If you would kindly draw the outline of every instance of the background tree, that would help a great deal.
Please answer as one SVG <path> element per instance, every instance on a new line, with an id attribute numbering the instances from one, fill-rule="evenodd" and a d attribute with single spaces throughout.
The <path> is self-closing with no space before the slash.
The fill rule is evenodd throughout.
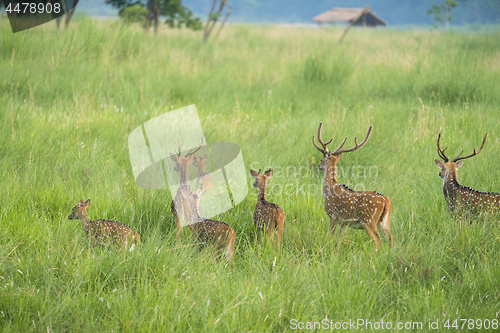
<path id="1" fill-rule="evenodd" d="M 167 16 L 166 23 L 171 27 L 176 26 L 180 27 L 184 26 L 193 29 L 201 29 L 202 26 L 199 18 L 193 17 L 193 12 L 182 4 L 182 0 L 138 0 L 134 1 L 130 0 L 105 0 L 106 4 L 109 4 L 123 13 L 125 8 L 134 7 L 134 11 L 130 9 L 125 12 L 131 13 L 135 11 L 136 18 L 141 16 L 140 12 L 144 13 L 144 10 L 140 9 L 141 7 L 147 11 L 144 21 L 144 26 L 147 32 L 152 24 L 154 24 L 154 32 L 157 33 L 160 22 L 160 15 Z"/>
<path id="2" fill-rule="evenodd" d="M 449 23 L 453 18 L 451 14 L 452 9 L 458 6 L 460 0 L 445 0 L 442 4 L 438 5 L 434 4 L 426 13 L 430 15 L 434 15 L 434 20 L 442 24 L 445 23 L 447 31 L 449 28 Z M 463 0 L 461 1 L 467 1 Z"/>
<path id="3" fill-rule="evenodd" d="M 218 21 L 222 15 L 222 12 L 227 8 L 225 17 L 220 26 L 216 36 L 218 36 L 223 27 L 232 11 L 232 6 L 229 5 L 227 0 L 213 0 L 212 6 L 209 13 L 205 27 L 203 39 L 205 41 L 207 41 L 213 29 Z M 218 2 L 220 4 L 217 6 Z M 214 11 L 218 8 L 216 12 Z"/>
<path id="4" fill-rule="evenodd" d="M 137 2 L 131 5 L 126 6 L 119 10 L 118 14 L 126 23 L 130 24 L 134 23 L 138 23 L 144 27 L 146 22 L 146 18 L 148 14 L 148 10 L 139 2 Z"/>
<path id="5" fill-rule="evenodd" d="M 177 28 L 186 27 L 195 30 L 200 30 L 204 27 L 199 17 L 194 17 L 192 10 L 186 7 L 182 6 L 181 1 L 179 0 L 177 1 L 171 1 L 162 8 L 162 15 L 166 16 L 167 18 L 165 22 L 168 26 L 173 27 L 179 27 Z"/>

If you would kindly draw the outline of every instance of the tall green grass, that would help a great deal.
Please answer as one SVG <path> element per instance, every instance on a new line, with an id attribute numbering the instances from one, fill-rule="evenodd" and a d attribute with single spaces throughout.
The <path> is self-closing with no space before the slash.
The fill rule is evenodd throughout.
<path id="1" fill-rule="evenodd" d="M 452 319 L 500 319 L 500 233 L 497 220 L 487 219 L 461 225 L 449 217 L 435 164 L 438 132 L 451 155 L 477 148 L 485 132 L 490 133 L 482 153 L 463 164 L 458 174 L 462 183 L 484 191 L 500 191 L 498 164 L 500 85 L 500 32 L 472 33 L 352 29 L 340 46 L 335 45 L 342 30 L 270 26 L 231 25 L 224 29 L 220 39 L 203 45 L 199 33 L 181 30 L 164 30 L 156 37 L 142 33 L 141 28 L 80 18 L 66 32 L 47 26 L 11 35 L 6 20 L 0 20 L 0 180 L 0 327 L 5 331 L 247 331 L 270 332 L 290 330 L 290 321 L 352 320 L 418 322 Z M 247 169 L 273 167 L 275 171 L 268 190 L 268 199 L 280 205 L 287 215 L 281 252 L 277 254 L 268 246 L 256 244 L 252 216 L 257 191 L 250 188 L 248 198 L 234 209 L 218 217 L 236 230 L 236 267 L 233 271 L 216 262 L 210 252 L 196 253 L 186 232 L 181 247 L 176 246 L 169 192 L 139 189 L 135 184 L 129 161 L 127 142 L 129 132 L 144 122 L 169 110 L 196 103 L 208 141 L 230 141 L 241 146 Z M 389 197 L 393 204 L 391 222 L 395 243 L 392 249 L 383 240 L 379 254 L 374 253 L 374 244 L 364 232 L 348 229 L 340 239 L 330 236 L 321 190 L 322 174 L 316 169 L 321 157 L 310 142 L 320 121 L 324 122 L 323 135 L 338 146 L 346 135 L 350 144 L 373 124 L 373 133 L 367 145 L 356 153 L 345 154 L 339 164 L 339 180 L 357 189 L 375 190 Z M 67 220 L 72 207 L 81 199 L 92 199 L 89 217 L 114 219 L 130 225 L 140 233 L 143 244 L 140 254 L 118 255 L 110 248 L 90 249 L 79 222 Z"/>

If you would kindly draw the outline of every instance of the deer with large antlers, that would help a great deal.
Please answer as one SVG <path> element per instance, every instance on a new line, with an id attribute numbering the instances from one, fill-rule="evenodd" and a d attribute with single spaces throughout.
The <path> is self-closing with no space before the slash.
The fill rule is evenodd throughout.
<path id="1" fill-rule="evenodd" d="M 115 221 L 101 219 L 93 221 L 91 221 L 86 212 L 90 204 L 90 199 L 86 201 L 81 200 L 77 205 L 73 207 L 71 215 L 68 216 L 69 220 L 80 219 L 87 238 L 89 240 L 92 247 L 99 245 L 114 244 L 119 250 L 127 250 L 131 244 L 130 250 L 135 245 L 134 242 L 138 245 L 140 244 L 140 238 L 139 234 L 128 226 L 119 222 Z"/>
<path id="2" fill-rule="evenodd" d="M 191 208 L 187 199 L 182 195 L 181 191 L 186 191 L 191 192 L 190 183 L 189 185 L 188 169 L 189 165 L 193 162 L 194 154 L 202 148 L 203 140 L 199 147 L 193 149 L 184 156 L 181 155 L 181 145 L 178 143 L 179 152 L 174 154 L 172 153 L 169 155 L 176 165 L 173 169 L 180 173 L 180 186 L 174 198 L 171 203 L 171 210 L 174 216 L 177 233 L 177 242 L 179 243 L 183 232 L 182 225 L 186 219 L 190 217 Z"/>
<path id="3" fill-rule="evenodd" d="M 331 232 L 333 236 L 338 223 L 340 226 L 339 236 L 347 225 L 348 227 L 359 229 L 363 228 L 375 242 L 376 251 L 378 251 L 380 242 L 380 236 L 377 228 L 380 228 L 391 244 L 393 239 L 390 228 L 391 201 L 386 197 L 378 193 L 369 191 L 355 191 L 337 181 L 337 163 L 340 161 L 342 153 L 353 152 L 365 145 L 372 131 L 372 126 L 370 126 L 364 140 L 359 145 L 356 138 L 354 139 L 355 145 L 353 148 L 343 148 L 347 140 L 347 136 L 343 142 L 334 152 L 330 152 L 327 147 L 333 140 L 333 138 L 325 143 L 321 138 L 322 121 L 318 129 L 318 141 L 321 147 L 316 144 L 314 135 L 312 140 L 313 144 L 323 155 L 319 167 L 319 169 L 324 171 L 323 193 L 325 200 L 325 210 L 331 222 Z"/>
<path id="4" fill-rule="evenodd" d="M 272 169 L 270 169 L 261 174 L 260 168 L 258 173 L 253 170 L 250 170 L 252 176 L 255 180 L 253 187 L 259 189 L 258 198 L 253 217 L 255 226 L 266 233 L 267 238 L 271 238 L 271 240 L 274 245 L 274 235 L 276 234 L 277 241 L 275 245 L 279 251 L 283 231 L 285 214 L 283 210 L 278 205 L 268 202 L 266 194 L 267 184 L 273 173 Z"/>
<path id="5" fill-rule="evenodd" d="M 479 154 L 483 148 L 488 134 L 486 134 L 479 150 L 474 150 L 472 154 L 465 156 L 461 156 L 463 151 L 455 158 L 451 162 L 445 153 L 446 147 L 443 149 L 440 148 L 440 139 L 441 133 L 439 133 L 437 142 L 438 154 L 443 161 L 436 159 L 435 163 L 441 170 L 439 175 L 443 180 L 443 192 L 449 208 L 450 212 L 453 217 L 457 217 L 464 212 L 467 217 L 475 217 L 483 213 L 498 213 L 500 210 L 500 193 L 492 193 L 480 192 L 468 187 L 463 186 L 458 183 L 457 170 L 462 164 L 464 160 Z"/>
<path id="6" fill-rule="evenodd" d="M 226 257 L 231 266 L 234 267 L 233 257 L 234 253 L 235 233 L 234 229 L 226 223 L 201 217 L 199 213 L 199 203 L 202 192 L 201 187 L 196 193 L 190 192 L 192 191 L 181 190 L 181 194 L 185 199 L 189 201 L 191 209 L 190 212 L 190 226 L 193 232 L 193 240 L 199 244 L 199 248 L 201 249 L 205 246 L 212 246 L 215 250 L 217 262 L 219 258 L 218 250 L 223 250 Z"/>

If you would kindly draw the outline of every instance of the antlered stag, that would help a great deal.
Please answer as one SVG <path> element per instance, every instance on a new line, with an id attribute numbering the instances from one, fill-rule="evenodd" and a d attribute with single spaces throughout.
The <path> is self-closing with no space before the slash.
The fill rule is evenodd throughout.
<path id="1" fill-rule="evenodd" d="M 193 162 L 194 155 L 202 146 L 203 140 L 199 147 L 191 150 L 184 156 L 181 155 L 181 144 L 178 145 L 179 151 L 175 154 L 171 153 L 170 156 L 176 165 L 174 170 L 180 173 L 180 186 L 174 198 L 171 203 L 171 210 L 174 216 L 177 232 L 177 241 L 179 244 L 183 232 L 182 225 L 189 216 L 191 209 L 189 205 L 189 201 L 182 195 L 181 191 L 186 191 L 191 192 L 189 181 L 188 172 L 189 165 Z"/>
<path id="2" fill-rule="evenodd" d="M 468 218 L 472 217 L 476 217 L 482 213 L 498 213 L 500 209 L 500 193 L 490 193 L 477 191 L 469 187 L 463 186 L 459 184 L 457 174 L 457 169 L 462 165 L 463 161 L 476 155 L 483 149 L 487 135 L 486 134 L 479 150 L 474 150 L 472 154 L 461 157 L 463 151 L 455 158 L 451 162 L 445 154 L 446 147 L 443 149 L 440 148 L 440 133 L 437 141 L 438 155 L 443 161 L 436 159 L 435 163 L 441 170 L 439 175 L 443 180 L 443 191 L 446 202 L 447 201 L 450 212 L 453 217 L 463 216 Z"/>
<path id="3" fill-rule="evenodd" d="M 362 227 L 375 242 L 376 251 L 378 251 L 380 242 L 380 236 L 376 227 L 380 227 L 382 231 L 392 245 L 393 238 L 390 229 L 391 201 L 386 197 L 378 193 L 369 191 L 355 191 L 337 181 L 337 164 L 341 158 L 341 154 L 355 151 L 365 145 L 372 131 L 372 126 L 370 126 L 364 140 L 359 145 L 355 137 L 355 147 L 351 148 L 343 148 L 347 140 L 347 136 L 344 141 L 335 151 L 330 152 L 326 146 L 332 142 L 333 138 L 325 143 L 321 138 L 322 121 L 318 129 L 318 141 L 321 147 L 316 144 L 314 135 L 312 139 L 313 145 L 324 155 L 318 168 L 324 171 L 323 192 L 325 200 L 325 209 L 331 223 L 331 228 L 332 236 L 335 232 L 338 223 L 340 227 L 339 235 L 347 225 L 352 228 L 361 229 Z"/>

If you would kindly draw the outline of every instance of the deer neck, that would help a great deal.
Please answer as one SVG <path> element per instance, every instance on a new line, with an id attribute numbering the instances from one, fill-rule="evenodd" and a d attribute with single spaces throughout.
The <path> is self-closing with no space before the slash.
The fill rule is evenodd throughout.
<path id="1" fill-rule="evenodd" d="M 180 173 L 180 188 L 184 189 L 185 190 L 190 189 L 188 173 L 187 168 L 186 169 L 182 169 Z"/>
<path id="2" fill-rule="evenodd" d="M 336 165 L 332 165 L 332 166 L 327 167 L 324 173 L 324 183 L 323 181 L 324 186 L 326 186 L 331 187 L 338 184 L 337 177 L 337 169 Z"/>
<path id="3" fill-rule="evenodd" d="M 198 164 L 198 176 L 203 175 L 204 173 L 204 167 L 202 162 L 201 162 L 199 163 Z"/>
<path id="4" fill-rule="evenodd" d="M 443 178 L 443 192 L 446 200 L 449 201 L 454 201 L 456 198 L 456 194 L 458 191 L 460 187 L 457 176 L 457 172 L 453 170 L 448 170 L 450 171 L 446 172 Z"/>
<path id="5" fill-rule="evenodd" d="M 83 211 L 82 210 L 80 219 L 82 224 L 84 230 L 87 230 L 89 223 L 91 222 L 90 219 L 85 211 Z"/>
<path id="6" fill-rule="evenodd" d="M 191 201 L 191 204 L 193 204 L 193 207 L 191 211 L 191 220 L 193 227 L 200 221 L 204 219 L 199 215 L 199 204 L 193 203 Z"/>
<path id="7" fill-rule="evenodd" d="M 259 186 L 258 200 L 259 202 L 266 201 L 267 201 L 267 195 L 266 197 L 267 187 L 267 182 L 265 182 L 265 183 Z"/>

